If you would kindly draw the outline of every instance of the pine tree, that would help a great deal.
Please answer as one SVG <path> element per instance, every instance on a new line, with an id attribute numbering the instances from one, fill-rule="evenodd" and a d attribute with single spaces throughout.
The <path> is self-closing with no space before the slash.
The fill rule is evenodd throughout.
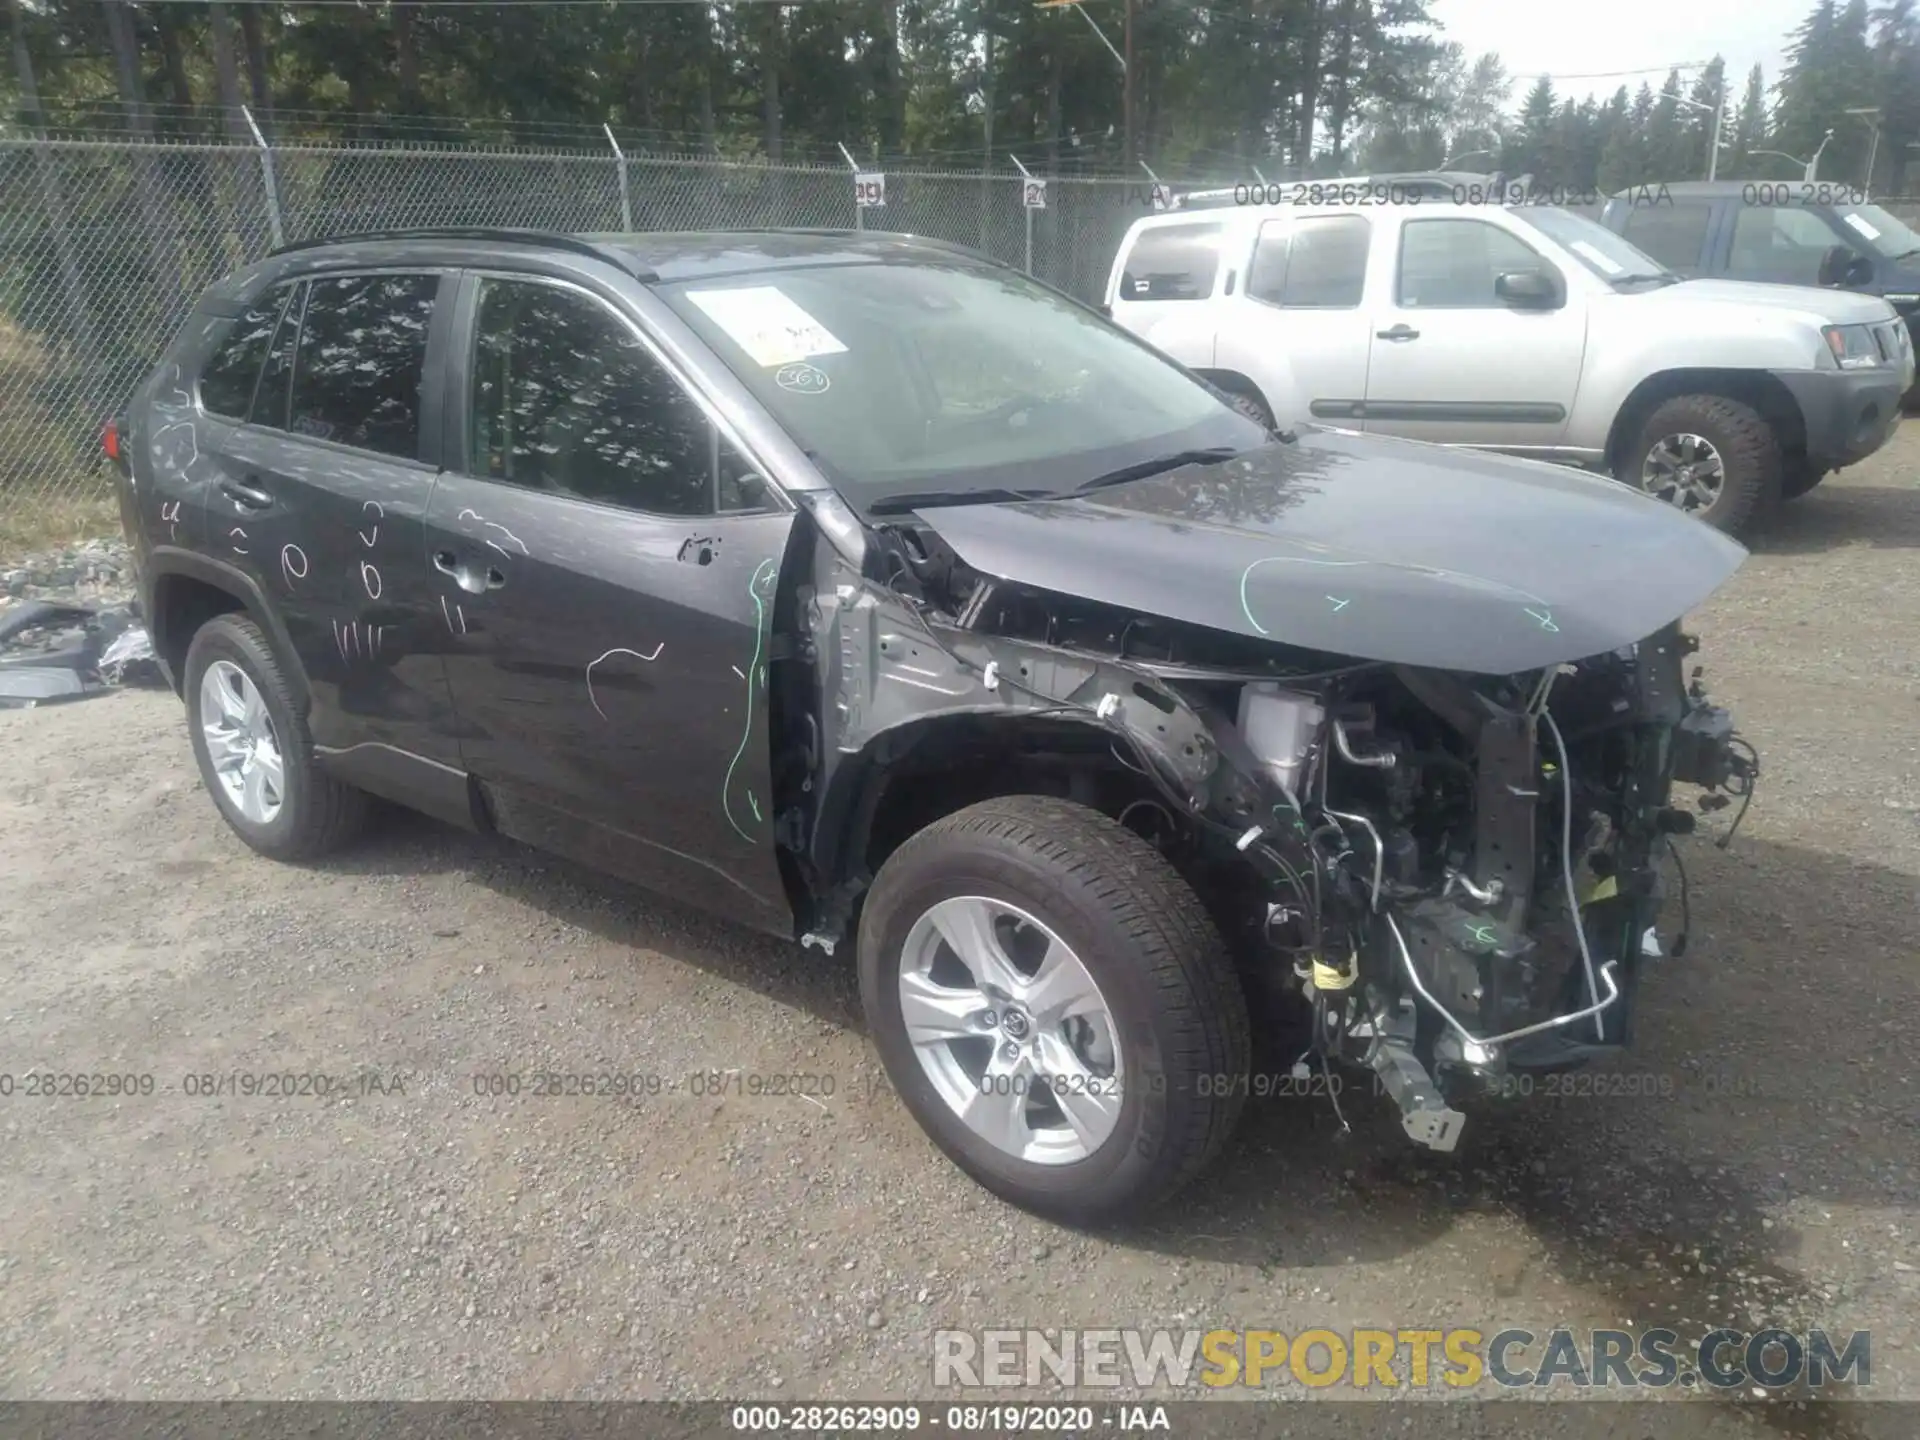
<path id="1" fill-rule="evenodd" d="M 1680 125 L 1684 172 L 1687 178 L 1704 178 L 1713 167 L 1709 153 L 1715 131 L 1715 109 L 1726 111 L 1730 99 L 1725 92 L 1725 61 L 1716 55 L 1695 81 L 1688 96 L 1693 106 L 1681 110 Z M 1721 138 L 1727 139 L 1723 128 Z"/>
<path id="2" fill-rule="evenodd" d="M 1722 166 L 1722 175 L 1731 178 L 1745 178 L 1768 175 L 1773 172 L 1765 167 L 1771 157 L 1755 157 L 1752 152 L 1768 146 L 1768 123 L 1762 67 L 1756 64 L 1749 73 L 1745 91 L 1733 124 L 1732 144 Z"/>

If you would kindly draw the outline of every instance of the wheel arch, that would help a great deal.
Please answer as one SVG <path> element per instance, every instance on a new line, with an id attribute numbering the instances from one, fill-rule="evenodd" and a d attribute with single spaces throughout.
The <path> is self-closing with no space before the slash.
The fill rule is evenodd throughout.
<path id="1" fill-rule="evenodd" d="M 211 618 L 224 613 L 245 613 L 269 636 L 297 700 L 304 710 L 309 698 L 308 677 L 280 615 L 251 576 L 235 567 L 193 552 L 163 547 L 154 551 L 146 564 L 145 609 L 151 641 L 176 694 L 183 693 L 185 656 L 194 634 Z"/>
<path id="2" fill-rule="evenodd" d="M 1750 406 L 1773 427 L 1783 456 L 1790 461 L 1806 454 L 1806 422 L 1798 402 L 1782 382 L 1766 371 L 1705 367 L 1681 367 L 1656 372 L 1638 383 L 1619 407 L 1608 433 L 1605 452 L 1608 468 L 1618 474 L 1647 419 L 1662 403 L 1681 396 L 1699 394 L 1728 398 Z"/>
<path id="3" fill-rule="evenodd" d="M 1115 818 L 1132 798 L 1160 798 L 1147 781 L 1114 752 L 1112 731 L 1096 721 L 1068 716 L 1041 718 L 1028 713 L 948 712 L 913 717 L 869 736 L 857 751 L 841 756 L 822 786 L 809 854 L 821 902 L 837 896 L 848 913 L 887 857 L 915 832 L 970 805 L 1012 794 L 1041 794 L 1076 800 Z"/>

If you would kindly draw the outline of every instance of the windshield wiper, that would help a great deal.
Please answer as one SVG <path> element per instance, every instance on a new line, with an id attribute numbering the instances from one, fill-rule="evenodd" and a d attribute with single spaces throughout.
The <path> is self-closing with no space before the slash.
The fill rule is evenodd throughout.
<path id="1" fill-rule="evenodd" d="M 867 510 L 874 515 L 898 514 L 924 508 L 977 504 L 1025 502 L 1053 497 L 1060 492 L 1045 490 L 1016 490 L 1005 488 L 984 488 L 969 490 L 911 492 L 885 496 L 868 503 Z"/>
<path id="2" fill-rule="evenodd" d="M 1229 460 L 1243 452 L 1236 447 L 1217 446 L 1171 453 L 1099 474 L 1084 482 L 1069 493 L 1076 495 L 1148 477 L 1188 465 L 1213 465 Z"/>
<path id="3" fill-rule="evenodd" d="M 1885 257 L 1891 261 L 1898 261 L 1920 255 L 1920 247 L 1915 247 Z"/>
<path id="4" fill-rule="evenodd" d="M 1659 272 L 1657 273 L 1630 273 L 1613 277 L 1611 282 L 1617 285 L 1631 283 L 1651 283 L 1666 284 L 1679 283 L 1684 277 L 1672 272 Z"/>

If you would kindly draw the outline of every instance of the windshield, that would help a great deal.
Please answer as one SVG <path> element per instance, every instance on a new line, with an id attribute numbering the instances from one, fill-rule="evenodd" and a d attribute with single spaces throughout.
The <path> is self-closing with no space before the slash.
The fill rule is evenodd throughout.
<path id="1" fill-rule="evenodd" d="M 1904 258 L 1920 253 L 1920 234 L 1878 205 L 1865 204 L 1834 207 L 1845 230 L 1856 236 L 1883 259 Z"/>
<path id="2" fill-rule="evenodd" d="M 1587 268 L 1609 283 L 1630 277 L 1663 277 L 1673 273 L 1665 266 L 1591 218 L 1559 208 L 1518 206 L 1509 208 L 1509 213 L 1536 229 L 1572 253 Z"/>
<path id="3" fill-rule="evenodd" d="M 665 285 L 656 292 L 703 338 L 856 505 L 868 506 L 893 494 L 933 492 L 958 495 L 991 490 L 1063 492 L 1107 473 L 1165 455 L 1217 447 L 1252 448 L 1266 441 L 1265 431 L 1221 402 L 1210 389 L 1094 313 L 1019 275 L 958 259 L 807 267 Z"/>

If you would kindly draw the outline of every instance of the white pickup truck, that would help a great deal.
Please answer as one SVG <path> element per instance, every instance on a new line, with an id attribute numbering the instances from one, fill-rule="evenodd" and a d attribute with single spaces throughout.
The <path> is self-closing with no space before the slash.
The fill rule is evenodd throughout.
<path id="1" fill-rule="evenodd" d="M 1107 284 L 1107 312 L 1122 326 L 1230 393 L 1246 412 L 1269 423 L 1308 420 L 1374 433 L 1497 450 L 1605 471 L 1734 534 L 1747 533 L 1776 504 L 1881 448 L 1897 425 L 1916 361 L 1907 329 L 1885 299 L 1846 291 L 1682 278 L 1596 222 L 1562 208 L 1445 194 L 1410 197 L 1395 187 L 1332 184 L 1297 188 L 1301 204 L 1252 186 L 1254 202 L 1177 210 L 1137 220 L 1124 239 Z"/>

